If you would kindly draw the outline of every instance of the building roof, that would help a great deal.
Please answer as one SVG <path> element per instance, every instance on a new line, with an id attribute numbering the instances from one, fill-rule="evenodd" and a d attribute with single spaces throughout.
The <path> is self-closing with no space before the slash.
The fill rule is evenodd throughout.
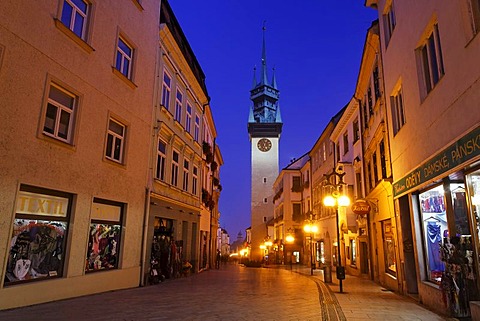
<path id="1" fill-rule="evenodd" d="M 309 156 L 309 152 L 307 152 L 299 158 L 297 159 L 293 159 L 291 163 L 281 170 L 299 170 L 304 167 L 307 162 L 308 162 L 310 158 Z"/>
<path id="2" fill-rule="evenodd" d="M 175 16 L 171 7 L 167 0 L 161 1 L 160 24 L 165 23 L 171 32 L 175 40 L 183 55 L 199 84 L 201 86 L 209 100 L 210 100 L 206 86 L 205 79 L 205 75 L 184 33 L 183 32 L 179 23 Z"/>

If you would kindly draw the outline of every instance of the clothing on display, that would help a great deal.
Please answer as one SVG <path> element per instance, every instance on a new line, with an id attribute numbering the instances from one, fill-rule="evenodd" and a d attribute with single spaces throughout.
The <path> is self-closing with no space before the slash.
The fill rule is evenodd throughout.
<path id="1" fill-rule="evenodd" d="M 118 260 L 117 253 L 117 247 L 120 237 L 120 225 L 102 224 L 97 224 L 93 223 L 90 228 L 89 239 L 86 262 L 86 272 L 107 269 L 116 268 Z"/>
<path id="2" fill-rule="evenodd" d="M 46 221 L 22 219 L 15 219 L 14 227 L 7 267 L 5 283 L 42 278 L 60 275 L 62 264 L 62 258 L 64 243 L 64 235 L 66 228 L 66 223 L 55 221 Z"/>

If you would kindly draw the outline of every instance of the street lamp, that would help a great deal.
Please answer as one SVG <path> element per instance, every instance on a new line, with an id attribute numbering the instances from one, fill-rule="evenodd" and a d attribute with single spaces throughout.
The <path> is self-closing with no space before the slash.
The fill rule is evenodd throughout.
<path id="1" fill-rule="evenodd" d="M 264 242 L 260 245 L 260 249 L 264 250 L 263 251 L 265 264 L 268 264 L 268 258 L 270 250 L 270 248 L 273 244 L 274 243 L 270 240 L 270 236 L 267 235 L 264 239 Z"/>
<path id="2" fill-rule="evenodd" d="M 346 174 L 335 171 L 332 174 L 326 175 L 325 184 L 325 188 L 330 187 L 331 194 L 326 196 L 323 200 L 323 204 L 328 207 L 334 207 L 336 212 L 336 222 L 337 242 L 338 262 L 336 272 L 337 279 L 339 280 L 339 285 L 340 293 L 344 292 L 343 291 L 343 286 L 342 282 L 345 277 L 345 268 L 342 264 L 341 255 L 341 249 L 339 219 L 339 207 L 347 207 L 350 203 L 350 199 L 345 194 L 346 183 L 343 182 L 343 176 Z M 334 178 L 334 182 L 330 181 L 332 176 Z M 343 189 L 343 194 L 339 191 Z"/>
<path id="3" fill-rule="evenodd" d="M 286 239 L 285 237 L 286 243 L 285 247 L 288 244 L 293 244 L 295 241 L 295 230 L 291 227 L 290 226 L 287 230 Z M 292 252 L 289 257 L 290 261 L 290 267 L 292 270 L 293 258 L 293 247 L 291 248 Z M 286 251 L 288 255 L 288 253 L 290 252 Z M 287 251 L 287 248 L 286 249 Z"/>
<path id="4" fill-rule="evenodd" d="M 318 232 L 318 227 L 311 222 L 310 222 L 305 225 L 304 226 L 304 231 L 307 233 L 309 233 L 310 241 L 310 259 L 311 271 L 311 275 L 313 275 L 314 266 L 314 262 L 313 243 L 313 235 Z"/>

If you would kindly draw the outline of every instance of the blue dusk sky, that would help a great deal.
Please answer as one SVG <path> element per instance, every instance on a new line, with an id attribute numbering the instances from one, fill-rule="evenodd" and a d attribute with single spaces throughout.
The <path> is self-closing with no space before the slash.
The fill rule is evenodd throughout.
<path id="1" fill-rule="evenodd" d="M 270 80 L 274 68 L 280 96 L 280 107 L 283 123 L 283 129 L 280 139 L 280 149 L 279 164 L 280 170 L 288 165 L 293 158 L 298 158 L 311 149 L 332 116 L 348 103 L 354 92 L 360 65 L 366 33 L 371 24 L 378 16 L 376 10 L 365 7 L 363 0 L 326 1 L 318 0 L 281 1 L 267 0 L 169 0 L 170 4 L 206 76 L 206 82 L 218 136 L 217 141 L 225 161 L 220 172 L 220 181 L 223 188 L 219 205 L 221 226 L 227 230 L 233 243 L 240 230 L 245 237 L 245 229 L 250 226 L 251 172 L 250 145 L 247 126 L 250 105 L 249 93 L 253 82 L 253 69 L 257 65 L 257 78 L 261 65 L 262 41 L 262 27 L 265 20 L 265 33 L 268 76 Z"/>

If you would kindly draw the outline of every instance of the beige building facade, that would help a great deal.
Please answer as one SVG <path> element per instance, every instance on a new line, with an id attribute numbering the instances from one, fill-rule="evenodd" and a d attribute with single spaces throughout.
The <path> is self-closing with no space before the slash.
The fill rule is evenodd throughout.
<path id="1" fill-rule="evenodd" d="M 390 131 L 394 208 L 399 234 L 399 259 L 397 263 L 397 273 L 403 276 L 399 285 L 404 293 L 415 296 L 423 303 L 432 308 L 459 317 L 469 316 L 469 302 L 477 300 L 479 285 L 478 275 L 479 269 L 478 190 L 480 149 L 478 143 L 480 123 L 478 80 L 480 73 L 477 61 L 480 45 L 478 36 L 480 11 L 477 2 L 465 0 L 456 2 L 416 1 L 367 1 L 367 5 L 377 8 L 379 14 L 381 49 L 383 59 L 385 92 Z"/>
<path id="2" fill-rule="evenodd" d="M 274 228 L 273 236 L 274 242 L 274 251 L 275 263 L 280 264 L 310 263 L 312 258 L 313 248 L 310 248 L 310 237 L 306 244 L 303 231 L 303 227 L 305 219 L 310 219 L 311 214 L 310 167 L 309 156 L 306 154 L 292 161 L 289 165 L 282 169 L 274 183 L 273 188 L 275 194 L 273 198 L 274 208 L 274 218 L 273 222 Z M 295 238 L 293 240 L 287 236 Z"/>
<path id="3" fill-rule="evenodd" d="M 160 6 L 159 1 L 139 2 L 124 0 L 120 6 L 111 1 L 83 2 L 78 6 L 69 1 L 55 1 L 22 3 L 5 1 L 0 4 L 0 45 L 1 49 L 0 91 L 2 115 L 1 122 L 2 170 L 0 212 L 0 262 L 1 268 L 0 309 L 9 308 L 118 289 L 139 286 L 142 254 L 142 232 L 145 210 L 145 181 L 150 145 L 154 72 Z"/>
<path id="4" fill-rule="evenodd" d="M 0 290 L 0 309 L 10 308 L 149 284 L 152 258 L 158 261 L 162 277 L 177 277 L 185 262 L 189 262 L 195 272 L 208 267 L 216 248 L 215 239 L 219 218 L 218 205 L 221 189 L 219 170 L 224 161 L 215 139 L 217 135 L 203 73 L 167 1 L 84 1 L 56 0 L 39 3 L 1 2 L 0 7 L 0 82 L 0 102 L 2 110 L 0 144 L 1 153 L 0 250 L 1 277 Z"/>
<path id="5" fill-rule="evenodd" d="M 363 183 L 365 194 L 365 198 L 370 205 L 371 209 L 367 217 L 363 218 L 367 220 L 368 228 L 368 238 L 371 245 L 369 253 L 370 257 L 370 269 L 369 273 L 372 279 L 390 289 L 398 291 L 403 276 L 398 271 L 399 254 L 398 223 L 393 208 L 392 183 L 392 175 L 389 138 L 388 134 L 389 128 L 387 121 L 387 114 L 383 81 L 383 66 L 380 45 L 379 26 L 378 21 L 374 21 L 367 32 L 357 84 L 355 91 L 355 97 L 359 102 L 361 129 L 364 176 Z"/>
<path id="6" fill-rule="evenodd" d="M 330 136 L 330 140 L 334 142 L 335 150 L 335 167 L 331 169 L 326 174 L 331 174 L 334 170 L 338 173 L 343 174 L 342 181 L 345 186 L 337 188 L 349 198 L 351 203 L 358 199 L 362 198 L 362 187 L 355 183 L 359 178 L 361 183 L 363 169 L 362 162 L 363 157 L 362 142 L 359 108 L 359 104 L 357 100 L 352 98 L 346 106 L 342 115 L 338 121 Z M 340 241 L 341 257 L 343 265 L 346 269 L 347 273 L 353 275 L 368 275 L 368 265 L 369 261 L 368 250 L 369 245 L 367 235 L 366 222 L 365 217 L 353 213 L 350 206 L 340 206 L 338 212 L 339 217 L 338 220 L 340 239 L 335 238 L 337 243 Z M 335 230 L 330 230 L 329 233 L 335 235 Z M 335 183 L 339 183 L 338 177 Z"/>

